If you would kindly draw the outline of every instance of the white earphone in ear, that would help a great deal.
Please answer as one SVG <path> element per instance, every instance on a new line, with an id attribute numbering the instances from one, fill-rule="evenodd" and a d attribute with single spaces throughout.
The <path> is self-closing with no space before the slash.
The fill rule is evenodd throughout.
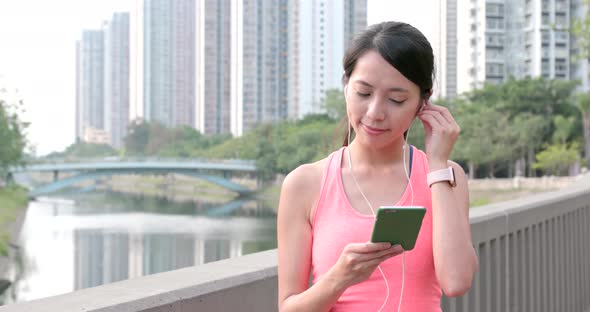
<path id="1" fill-rule="evenodd" d="M 419 110 L 418 113 L 422 112 L 424 108 L 427 104 L 427 101 L 424 101 Z"/>

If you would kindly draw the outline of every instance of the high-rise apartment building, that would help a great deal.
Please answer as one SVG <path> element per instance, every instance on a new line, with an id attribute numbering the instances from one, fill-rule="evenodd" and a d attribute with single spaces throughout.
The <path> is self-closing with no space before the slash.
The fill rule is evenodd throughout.
<path id="1" fill-rule="evenodd" d="M 235 135 L 240 135 L 260 122 L 276 121 L 289 118 L 296 119 L 312 113 L 320 113 L 324 111 L 323 104 L 326 91 L 330 89 L 342 89 L 342 60 L 346 46 L 354 34 L 367 27 L 367 0 L 329 0 L 307 1 L 277 0 L 262 1 L 248 0 L 232 1 L 231 16 L 232 41 L 231 68 L 231 132 Z"/>
<path id="2" fill-rule="evenodd" d="M 230 0 L 199 0 L 196 5 L 196 82 L 196 128 L 202 133 L 207 134 L 230 133 L 230 114 L 231 90 L 230 86 L 231 62 L 231 4 Z"/>
<path id="3" fill-rule="evenodd" d="M 181 125 L 195 127 L 195 85 L 195 48 L 195 15 L 196 11 L 195 0 L 179 0 L 175 1 L 157 0 L 145 0 L 143 4 L 143 60 L 144 64 L 143 73 L 143 115 L 146 120 L 159 122 L 169 127 L 173 127 Z"/>
<path id="4" fill-rule="evenodd" d="M 104 129 L 109 135 L 111 145 L 117 148 L 122 147 L 124 138 L 127 134 L 127 128 L 129 124 L 130 92 L 130 62 L 129 13 L 115 13 L 112 18 L 106 25 L 104 32 L 104 101 L 105 108 L 104 113 Z"/>
<path id="5" fill-rule="evenodd" d="M 459 0 L 459 26 L 458 59 L 463 61 L 458 63 L 458 94 L 481 86 L 486 82 L 497 83 L 502 82 L 509 78 L 542 77 L 549 79 L 573 79 L 583 74 L 585 63 L 572 66 L 572 39 L 570 35 L 571 18 L 585 14 L 576 0 L 560 0 Z"/>
<path id="6" fill-rule="evenodd" d="M 248 0 L 237 0 L 232 2 L 231 11 L 231 129 L 232 134 L 239 136 L 259 123 L 264 122 L 271 122 L 286 118 L 288 113 L 288 86 L 289 8 L 288 0 L 270 0 L 266 1 Z"/>
<path id="7" fill-rule="evenodd" d="M 77 141 L 108 143 L 118 148 L 122 146 L 123 139 L 126 134 L 129 121 L 129 61 L 130 57 L 129 46 L 129 13 L 115 13 L 109 21 L 105 21 L 101 30 L 83 30 L 82 39 L 76 42 L 76 137 Z M 98 137 L 97 133 L 102 133 Z"/>
<path id="8" fill-rule="evenodd" d="M 91 128 L 104 129 L 104 34 L 102 30 L 84 30 L 82 34 L 82 38 L 76 42 L 76 137 L 78 141 L 83 141 L 86 128 Z"/>
<path id="9" fill-rule="evenodd" d="M 367 5 L 366 0 L 319 0 L 317 1 L 301 1 L 291 5 L 293 18 L 289 51 L 289 57 L 293 58 L 290 70 L 297 73 L 288 75 L 294 81 L 290 81 L 290 118 L 299 118 L 312 113 L 320 113 L 324 111 L 323 104 L 326 91 L 330 89 L 342 89 L 342 61 L 346 47 L 354 35 L 367 27 Z"/>
<path id="10" fill-rule="evenodd" d="M 363 30 L 367 27 L 367 0 L 344 0 L 344 36 L 345 34 L 344 43 L 346 48 L 351 40 L 352 40 L 355 34 Z"/>
<path id="11" fill-rule="evenodd" d="M 436 4 L 438 11 L 438 21 L 437 34 L 431 43 L 433 47 L 435 59 L 435 77 L 433 89 L 433 96 L 437 98 L 454 98 L 457 94 L 457 65 L 458 61 L 457 50 L 457 30 L 458 25 L 457 6 L 457 0 L 441 0 Z"/>

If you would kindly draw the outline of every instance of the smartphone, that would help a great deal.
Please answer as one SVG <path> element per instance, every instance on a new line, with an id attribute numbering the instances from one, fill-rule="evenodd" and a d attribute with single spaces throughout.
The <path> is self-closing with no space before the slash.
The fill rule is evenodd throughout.
<path id="1" fill-rule="evenodd" d="M 371 242 L 389 242 L 393 245 L 400 244 L 405 251 L 412 250 L 414 247 L 422 224 L 423 218 L 426 212 L 426 208 L 419 206 L 381 206 L 378 210 L 371 237 Z"/>

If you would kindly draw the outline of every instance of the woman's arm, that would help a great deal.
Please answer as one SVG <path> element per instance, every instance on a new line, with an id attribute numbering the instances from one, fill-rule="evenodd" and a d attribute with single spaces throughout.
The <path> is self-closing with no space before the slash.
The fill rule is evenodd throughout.
<path id="1" fill-rule="evenodd" d="M 472 245 L 469 220 L 469 196 L 466 176 L 462 168 L 454 162 L 448 160 L 460 132 L 460 128 L 447 108 L 437 105 L 427 104 L 418 115 L 424 126 L 426 135 L 425 143 L 430 172 L 452 166 L 455 172 L 456 186 L 452 187 L 447 183 L 434 183 L 431 188 L 433 212 L 433 253 L 436 276 L 442 289 L 447 296 L 451 297 L 463 295 L 470 289 L 473 277 L 478 268 L 478 261 Z"/>
<path id="2" fill-rule="evenodd" d="M 310 279 L 312 238 L 312 231 L 310 221 L 310 212 L 317 199 L 321 185 L 321 173 L 311 165 L 303 165 L 293 171 L 285 178 L 281 190 L 277 221 L 278 251 L 279 311 L 328 311 L 337 300 L 345 289 L 338 282 L 331 279 L 327 276 L 308 289 Z"/>
<path id="3" fill-rule="evenodd" d="M 452 187 L 447 183 L 436 183 L 431 186 L 433 213 L 433 252 L 436 275 L 440 285 L 445 294 L 450 297 L 460 296 L 466 293 L 470 288 L 473 277 L 478 268 L 478 260 L 472 245 L 469 217 L 469 195 L 466 175 L 461 167 L 453 161 L 446 163 L 430 163 L 430 172 L 452 166 L 455 172 L 456 186 Z"/>
<path id="4" fill-rule="evenodd" d="M 321 170 L 315 165 L 305 165 L 298 168 L 288 175 L 283 183 L 278 213 L 278 264 L 279 296 L 278 301 L 279 311 L 329 311 L 346 289 L 350 286 L 361 282 L 370 277 L 380 263 L 403 252 L 400 245 L 392 246 L 388 243 L 351 243 L 346 245 L 339 258 L 329 271 L 325 273 L 319 281 L 308 289 L 311 264 L 312 232 L 310 216 L 312 209 L 316 204 L 321 186 Z"/>

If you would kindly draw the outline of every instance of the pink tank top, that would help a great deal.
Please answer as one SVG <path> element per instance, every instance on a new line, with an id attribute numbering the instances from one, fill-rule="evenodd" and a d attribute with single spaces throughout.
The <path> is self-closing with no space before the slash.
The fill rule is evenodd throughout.
<path id="1" fill-rule="evenodd" d="M 344 146 L 329 156 L 322 183 L 322 188 L 313 219 L 312 230 L 313 239 L 312 252 L 312 276 L 314 285 L 336 263 L 344 247 L 350 243 L 369 242 L 374 220 L 374 216 L 361 214 L 352 207 L 344 191 L 341 172 L 342 156 L 345 149 Z M 405 284 L 401 311 L 441 311 L 440 300 L 442 293 L 435 275 L 432 245 L 432 205 L 430 189 L 427 184 L 428 163 L 425 154 L 412 146 L 413 151 L 410 180 L 414 194 L 413 205 L 426 207 L 427 211 L 414 249 L 405 253 Z M 333 306 L 331 311 L 378 311 L 386 298 L 387 292 L 384 281 L 379 271 L 375 270 L 369 279 L 348 288 Z M 390 290 L 389 299 L 383 311 L 397 311 L 400 296 L 402 273 L 402 256 L 400 255 L 382 262 L 381 267 L 388 281 Z M 391 205 L 410 205 L 412 200 L 410 191 L 408 186 L 399 201 Z"/>

